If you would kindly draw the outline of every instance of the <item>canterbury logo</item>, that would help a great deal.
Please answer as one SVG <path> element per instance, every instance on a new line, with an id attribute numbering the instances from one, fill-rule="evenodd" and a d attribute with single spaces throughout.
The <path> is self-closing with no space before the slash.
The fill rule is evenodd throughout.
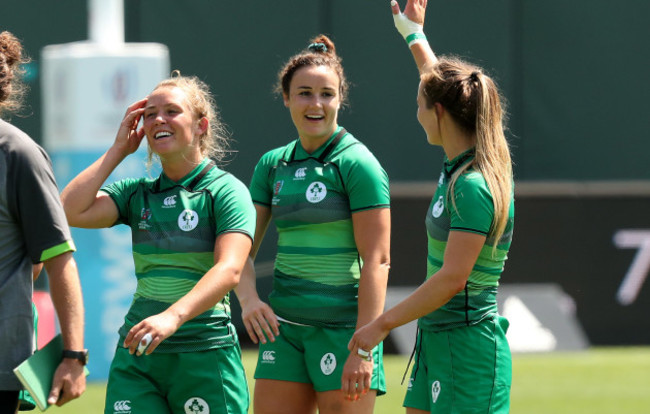
<path id="1" fill-rule="evenodd" d="M 131 403 L 130 400 L 124 400 L 120 401 L 116 401 L 113 407 L 115 412 L 119 413 L 120 412 L 130 412 L 131 408 L 129 404 Z"/>
<path id="2" fill-rule="evenodd" d="M 176 204 L 176 200 L 174 199 L 178 196 L 177 195 L 173 195 L 173 196 L 166 197 L 163 202 L 163 205 L 166 207 L 174 207 Z"/>
<path id="3" fill-rule="evenodd" d="M 301 167 L 303 168 L 298 168 L 295 173 L 295 178 L 305 178 L 306 176 L 306 167 Z"/>
<path id="4" fill-rule="evenodd" d="M 275 360 L 275 351 L 264 351 L 262 355 L 262 357 L 263 361 L 270 362 L 274 362 Z"/>

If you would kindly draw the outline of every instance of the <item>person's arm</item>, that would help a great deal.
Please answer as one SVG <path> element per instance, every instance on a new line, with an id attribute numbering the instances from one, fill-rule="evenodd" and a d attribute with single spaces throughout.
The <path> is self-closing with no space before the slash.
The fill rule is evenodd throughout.
<path id="1" fill-rule="evenodd" d="M 442 268 L 434 274 L 408 297 L 373 321 L 356 332 L 350 342 L 348 347 L 353 353 L 360 349 L 367 350 L 371 349 L 384 339 L 391 330 L 433 312 L 448 302 L 451 298 L 464 289 L 472 269 L 486 240 L 486 236 L 475 233 L 456 231 L 451 230 L 445 251 Z"/>
<path id="2" fill-rule="evenodd" d="M 147 318 L 137 324 L 130 330 L 125 339 L 124 346 L 129 348 L 131 354 L 135 353 L 139 343 L 146 334 L 150 334 L 153 339 L 146 349 L 145 354 L 151 354 L 162 341 L 172 335 L 182 324 L 208 310 L 221 300 L 238 284 L 252 245 L 251 239 L 248 235 L 238 232 L 228 232 L 218 236 L 215 242 L 214 255 L 214 264 L 190 291 L 173 304 L 165 311 Z"/>
<path id="3" fill-rule="evenodd" d="M 390 209 L 386 208 L 375 209 L 357 212 L 352 215 L 355 241 L 360 257 L 363 262 L 358 291 L 358 306 L 357 329 L 377 318 L 382 312 L 384 307 L 390 262 Z M 342 390 L 348 399 L 356 400 L 370 389 L 373 366 L 373 362 L 361 358 L 355 349 L 348 357 L 345 364 L 342 377 Z"/>
<path id="4" fill-rule="evenodd" d="M 411 51 L 420 74 L 424 74 L 436 63 L 437 59 L 424 34 L 423 28 L 427 3 L 427 0 L 408 0 L 403 14 L 401 13 L 399 5 L 396 0 L 391 0 L 391 7 L 395 26 L 407 43 Z"/>
<path id="5" fill-rule="evenodd" d="M 84 347 L 84 309 L 81 288 L 76 263 L 70 251 L 44 261 L 44 265 L 47 271 L 50 283 L 50 292 L 60 325 L 65 350 L 82 351 Z M 83 366 L 78 360 L 65 358 L 59 365 L 55 373 L 51 390 L 48 397 L 48 403 L 60 406 L 73 399 L 77 398 L 84 392 L 86 385 L 86 379 Z"/>
<path id="6" fill-rule="evenodd" d="M 106 193 L 99 191 L 102 185 L 115 168 L 121 163 L 124 158 L 137 150 L 144 136 L 143 128 L 137 129 L 138 123 L 143 113 L 147 100 L 143 99 L 129 106 L 117 134 L 116 140 L 109 150 L 96 161 L 73 179 L 62 191 L 61 199 L 69 224 L 74 227 L 89 228 L 101 228 L 113 226 L 118 217 L 118 211 L 114 202 Z"/>
<path id="7" fill-rule="evenodd" d="M 271 219 L 271 212 L 270 208 L 256 204 L 255 206 L 257 215 L 255 236 L 253 245 L 250 256 L 248 260 L 239 284 L 235 289 L 236 294 L 242 309 L 242 319 L 246 329 L 252 341 L 256 344 L 259 342 L 266 343 L 267 337 L 271 342 L 275 341 L 275 336 L 279 335 L 279 325 L 277 319 L 271 307 L 260 299 L 256 287 L 256 275 L 254 267 L 254 261 Z"/>

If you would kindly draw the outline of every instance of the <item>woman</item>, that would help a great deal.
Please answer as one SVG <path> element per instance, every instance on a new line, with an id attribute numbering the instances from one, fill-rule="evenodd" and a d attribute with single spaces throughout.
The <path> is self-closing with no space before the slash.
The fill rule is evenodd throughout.
<path id="1" fill-rule="evenodd" d="M 131 227 L 137 287 L 131 307 L 120 330 L 120 339 L 109 373 L 105 412 L 123 411 L 161 413 L 196 412 L 247 413 L 249 400 L 237 336 L 230 321 L 229 292 L 237 284 L 251 248 L 255 222 L 254 209 L 247 188 L 234 177 L 218 168 L 210 157 L 218 159 L 224 152 L 225 137 L 210 93 L 206 85 L 195 77 L 177 75 L 158 84 L 148 97 L 133 104 L 128 108 L 113 144 L 102 157 L 72 180 L 61 194 L 70 225 L 78 227 L 95 228 L 126 224 Z M 125 179 L 101 188 L 111 172 L 129 155 L 135 152 L 145 135 L 151 152 L 161 159 L 162 173 L 155 179 Z"/>
<path id="2" fill-rule="evenodd" d="M 270 307 L 259 299 L 255 286 L 255 277 L 251 263 L 236 291 L 242 307 L 244 323 L 253 342 L 261 342 L 255 378 L 254 409 L 256 413 L 329 413 L 372 413 L 376 395 L 385 392 L 381 345 L 372 348 L 372 355 L 349 354 L 346 345 L 355 329 L 377 317 L 383 309 L 389 267 L 390 203 L 387 175 L 368 149 L 338 124 L 338 110 L 345 102 L 348 87 L 341 63 L 331 39 L 322 35 L 314 39 L 307 50 L 291 58 L 280 72 L 278 87 L 297 131 L 298 139 L 263 155 L 255 169 L 250 188 L 257 212 L 257 226 L 251 258 L 255 257 L 271 219 L 275 222 L 279 234 L 273 289 L 269 297 Z"/>
<path id="3" fill-rule="evenodd" d="M 420 71 L 421 79 L 418 94 L 418 120 L 425 131 L 430 144 L 443 146 L 446 157 L 436 192 L 426 216 L 428 239 L 427 280 L 407 298 L 355 333 L 348 347 L 354 353 L 370 349 L 386 337 L 390 330 L 418 318 L 419 333 L 416 344 L 417 354 L 404 404 L 407 413 L 506 413 L 509 409 L 509 395 L 511 380 L 511 357 L 505 334 L 509 323 L 497 313 L 496 296 L 498 282 L 511 241 L 514 213 L 511 160 L 503 129 L 503 116 L 498 92 L 493 81 L 478 68 L 457 59 L 443 58 L 437 61 L 422 31 L 427 0 L 409 0 L 403 15 L 396 2 L 391 3 L 397 28 L 407 41 Z"/>

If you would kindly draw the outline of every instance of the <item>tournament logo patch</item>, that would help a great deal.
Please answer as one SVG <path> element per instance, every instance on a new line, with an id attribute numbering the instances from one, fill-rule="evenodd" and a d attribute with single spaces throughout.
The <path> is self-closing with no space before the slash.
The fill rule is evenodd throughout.
<path id="1" fill-rule="evenodd" d="M 321 182 L 316 181 L 311 183 L 307 189 L 306 194 L 306 199 L 311 203 L 317 203 L 321 201 L 326 197 L 327 193 L 327 189 L 325 185 Z"/>
<path id="2" fill-rule="evenodd" d="M 322 371 L 324 375 L 331 375 L 334 371 L 336 368 L 337 364 L 335 355 L 332 353 L 326 353 L 322 358 L 320 363 L 321 371 Z"/>
<path id="3" fill-rule="evenodd" d="M 273 193 L 275 197 L 276 196 L 277 196 L 280 192 L 283 187 L 284 181 L 285 180 L 280 180 L 275 182 Z"/>
<path id="4" fill-rule="evenodd" d="M 198 213 L 194 211 L 189 209 L 185 209 L 178 217 L 178 225 L 181 230 L 186 231 L 190 231 L 194 229 L 198 224 L 199 218 Z"/>
<path id="5" fill-rule="evenodd" d="M 209 406 L 205 400 L 199 397 L 193 397 L 188 399 L 184 405 L 184 409 L 186 414 L 209 414 L 210 412 Z"/>
<path id="6" fill-rule="evenodd" d="M 148 208 L 142 208 L 141 213 L 141 219 L 138 225 L 139 230 L 146 230 L 152 226 L 148 224 L 148 222 L 152 216 L 152 211 Z"/>
<path id="7" fill-rule="evenodd" d="M 439 218 L 444 210 L 444 205 L 443 196 L 440 196 L 439 198 L 434 205 L 432 209 L 432 214 L 434 218 Z"/>

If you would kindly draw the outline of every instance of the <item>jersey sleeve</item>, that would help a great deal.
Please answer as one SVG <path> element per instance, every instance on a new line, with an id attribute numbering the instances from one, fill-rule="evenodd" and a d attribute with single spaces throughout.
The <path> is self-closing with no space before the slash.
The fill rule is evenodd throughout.
<path id="1" fill-rule="evenodd" d="M 388 175 L 374 156 L 365 146 L 360 144 L 349 149 L 351 153 L 346 156 L 341 163 L 343 176 L 348 193 L 351 211 L 354 212 L 378 208 L 390 208 L 390 196 Z"/>
<path id="2" fill-rule="evenodd" d="M 256 211 L 252 202 L 250 194 L 246 186 L 233 176 L 229 176 L 230 178 L 227 184 L 220 188 L 215 198 L 214 213 L 216 221 L 216 235 L 231 232 L 241 232 L 253 239 L 255 231 L 256 221 Z"/>
<path id="3" fill-rule="evenodd" d="M 15 191 L 15 209 L 25 240 L 27 251 L 33 263 L 41 262 L 66 252 L 75 250 L 66 217 L 61 204 L 58 188 L 55 180 L 50 159 L 43 149 L 35 146 L 24 146 L 23 150 L 15 152 L 15 173 L 13 184 Z"/>
<path id="4" fill-rule="evenodd" d="M 263 205 L 269 207 L 271 206 L 273 191 L 271 180 L 271 174 L 277 162 L 277 156 L 274 155 L 275 151 L 271 151 L 263 155 L 256 166 L 254 170 L 249 189 L 253 203 Z"/>
<path id="5" fill-rule="evenodd" d="M 451 220 L 450 230 L 470 232 L 481 234 L 487 236 L 492 224 L 494 213 L 493 199 L 484 179 L 480 173 L 472 172 L 460 175 L 454 187 L 455 203 L 448 203 Z"/>
<path id="6" fill-rule="evenodd" d="M 129 211 L 128 204 L 132 194 L 135 192 L 140 180 L 133 178 L 126 178 L 105 186 L 99 190 L 108 194 L 114 202 L 118 210 L 118 219 L 115 224 L 129 224 Z"/>

